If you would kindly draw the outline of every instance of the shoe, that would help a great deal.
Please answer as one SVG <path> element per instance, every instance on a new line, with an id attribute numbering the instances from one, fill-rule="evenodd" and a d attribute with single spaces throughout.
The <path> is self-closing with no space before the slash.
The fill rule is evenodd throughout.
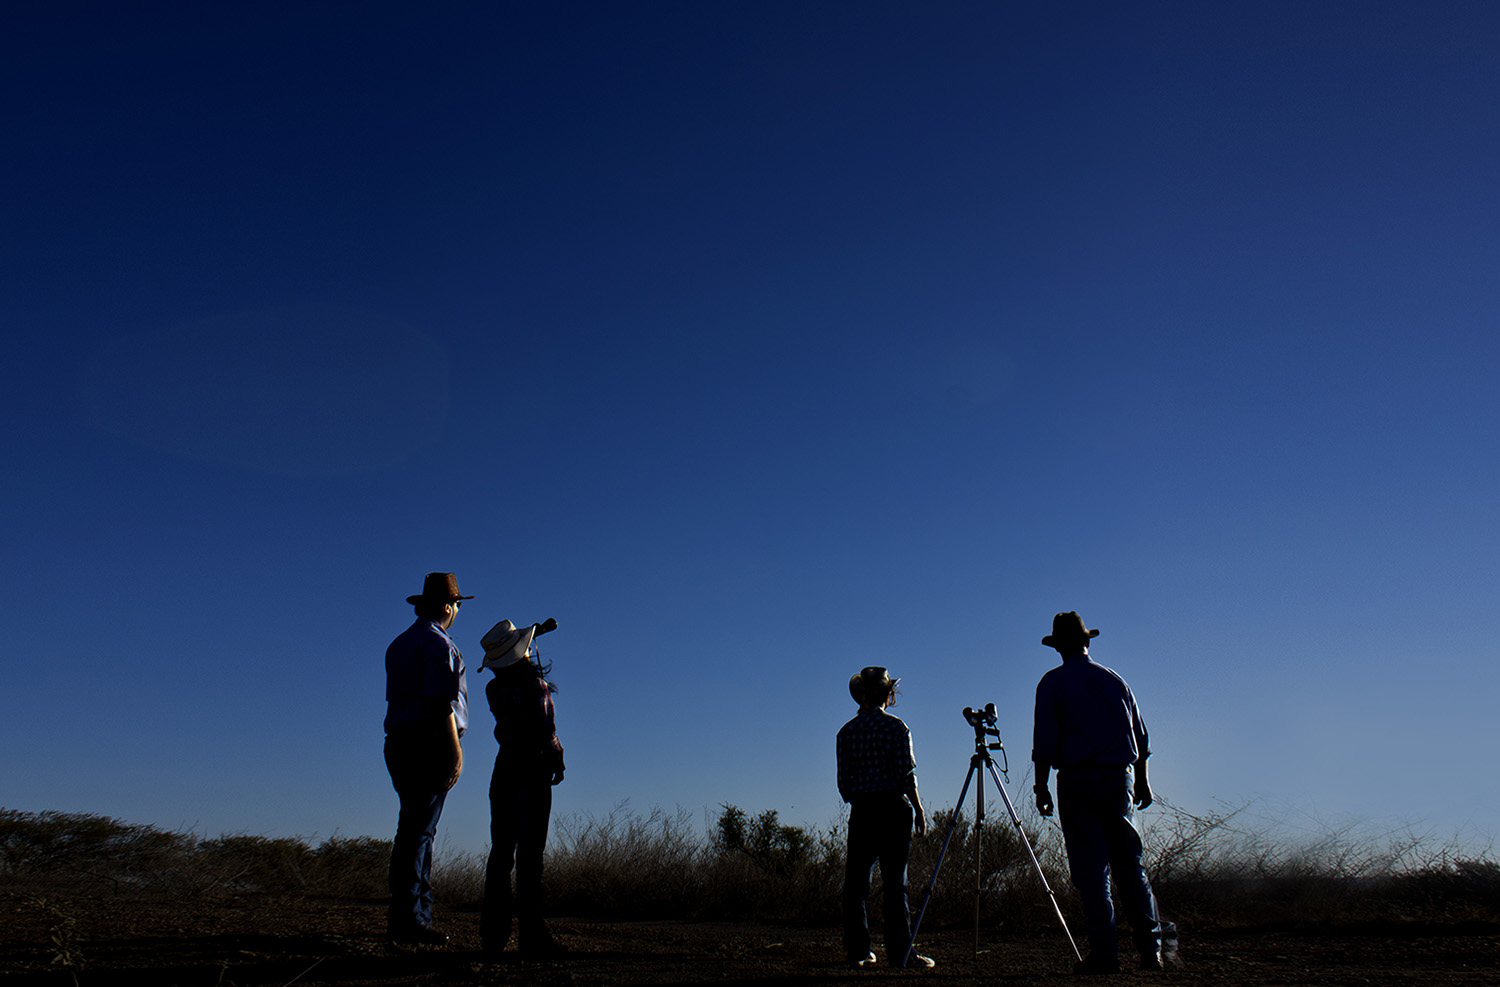
<path id="1" fill-rule="evenodd" d="M 935 967 L 935 961 L 928 957 L 912 952 L 905 962 L 901 966 L 907 969 L 930 969 Z"/>
<path id="2" fill-rule="evenodd" d="M 848 958 L 851 965 L 857 968 L 864 968 L 873 966 L 878 964 L 878 958 L 874 952 L 868 952 L 864 957 L 852 956 Z"/>
<path id="3" fill-rule="evenodd" d="M 1075 975 L 1094 975 L 1118 973 L 1120 969 L 1118 957 L 1100 954 L 1090 953 L 1086 958 L 1075 964 L 1074 971 Z"/>
<path id="4" fill-rule="evenodd" d="M 439 946 L 446 945 L 449 941 L 449 936 L 437 930 L 430 925 L 419 923 L 414 923 L 409 925 L 393 926 L 388 927 L 388 937 L 392 942 L 413 945 L 424 945 Z"/>

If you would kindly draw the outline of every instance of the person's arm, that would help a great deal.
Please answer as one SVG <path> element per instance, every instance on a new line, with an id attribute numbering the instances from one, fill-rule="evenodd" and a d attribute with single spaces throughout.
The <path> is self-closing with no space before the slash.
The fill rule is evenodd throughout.
<path id="1" fill-rule="evenodd" d="M 1050 777 L 1051 769 L 1050 763 L 1043 761 L 1034 761 L 1036 780 L 1034 790 L 1038 812 L 1044 817 L 1050 817 L 1053 812 L 1053 800 L 1048 786 Z"/>
<path id="2" fill-rule="evenodd" d="M 1134 784 L 1133 801 L 1137 808 L 1145 809 L 1153 803 L 1153 795 L 1148 781 L 1147 762 L 1150 755 L 1150 745 L 1149 734 L 1139 711 L 1135 698 L 1127 684 L 1125 690 L 1132 727 L 1132 740 L 1138 753 L 1134 765 Z"/>
<path id="3" fill-rule="evenodd" d="M 439 748 L 443 754 L 433 766 L 434 775 L 443 786 L 444 791 L 451 790 L 459 779 L 463 768 L 463 753 L 451 701 L 437 697 L 427 697 L 425 701 L 427 711 L 437 725 L 437 731 L 444 741 Z"/>
<path id="4" fill-rule="evenodd" d="M 1059 731 L 1054 699 L 1048 686 L 1049 676 L 1042 676 L 1036 691 L 1032 758 L 1035 769 L 1034 793 L 1038 812 L 1044 817 L 1051 817 L 1054 805 L 1048 785 L 1050 777 L 1053 756 Z"/>
<path id="5" fill-rule="evenodd" d="M 907 783 L 904 792 L 914 810 L 915 815 L 914 824 L 914 831 L 917 836 L 924 836 L 927 830 L 927 822 L 924 809 L 918 793 L 916 776 L 914 772 L 907 776 Z"/>
<path id="6" fill-rule="evenodd" d="M 1143 753 L 1134 764 L 1134 795 L 1133 800 L 1137 808 L 1144 809 L 1150 806 L 1155 800 L 1148 781 L 1147 766 L 1148 755 Z"/>

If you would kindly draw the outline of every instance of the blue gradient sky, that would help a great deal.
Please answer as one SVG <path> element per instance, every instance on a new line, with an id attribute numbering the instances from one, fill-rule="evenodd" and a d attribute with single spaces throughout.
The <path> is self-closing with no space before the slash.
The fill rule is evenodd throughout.
<path id="1" fill-rule="evenodd" d="M 953 803 L 971 746 L 959 708 L 994 700 L 1014 762 L 1027 759 L 1034 683 L 1055 657 L 1039 644 L 1054 611 L 1077 608 L 1101 633 L 1094 655 L 1131 681 L 1152 731 L 1157 790 L 1189 811 L 1256 799 L 1273 815 L 1492 835 L 1500 798 L 1486 767 L 1496 749 L 1497 488 L 1500 6 L 1479 2 L 1361 3 L 700 3 L 44 5 L 4 14 L 4 271 L 4 689 L 0 691 L 0 805 L 90 811 L 209 833 L 390 834 L 396 809 L 380 757 L 384 654 L 427 570 L 455 570 L 470 601 L 453 629 L 474 667 L 492 622 L 559 619 L 548 639 L 569 766 L 557 813 L 739 806 L 818 826 L 837 817 L 832 734 L 852 712 L 846 677 L 873 662 L 898 673 L 928 803 Z M 480 706 L 443 831 L 453 847 L 485 843 L 489 713 Z"/>

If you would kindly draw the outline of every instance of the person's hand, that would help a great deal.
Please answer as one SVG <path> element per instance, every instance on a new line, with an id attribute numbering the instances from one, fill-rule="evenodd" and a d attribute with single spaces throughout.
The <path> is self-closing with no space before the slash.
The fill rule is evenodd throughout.
<path id="1" fill-rule="evenodd" d="M 1039 785 L 1034 786 L 1037 810 L 1044 817 L 1052 817 L 1054 807 L 1051 794 L 1047 786 Z"/>
<path id="2" fill-rule="evenodd" d="M 1146 778 L 1137 777 L 1135 781 L 1133 799 L 1135 806 L 1140 809 L 1145 809 L 1153 803 L 1154 797 Z"/>
<path id="3" fill-rule="evenodd" d="M 444 785 L 443 791 L 449 791 L 454 787 L 461 776 L 463 768 L 463 760 L 462 751 L 460 747 L 455 764 L 454 762 L 451 771 Z"/>
<path id="4" fill-rule="evenodd" d="M 536 625 L 536 634 L 542 634 L 549 633 L 557 628 L 558 624 L 555 618 L 549 617 L 544 621 Z"/>
<path id="5" fill-rule="evenodd" d="M 927 832 L 927 820 L 924 812 L 920 810 L 915 815 L 914 831 L 917 836 L 925 836 Z"/>

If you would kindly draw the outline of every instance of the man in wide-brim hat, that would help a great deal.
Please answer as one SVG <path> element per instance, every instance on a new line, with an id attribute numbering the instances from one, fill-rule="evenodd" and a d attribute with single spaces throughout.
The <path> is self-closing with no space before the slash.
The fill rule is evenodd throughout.
<path id="1" fill-rule="evenodd" d="M 448 633 L 464 600 L 474 598 L 460 593 L 454 573 L 433 571 L 425 576 L 422 593 L 406 597 L 415 610 L 416 621 L 390 644 L 386 654 L 387 694 L 385 760 L 401 805 L 392 849 L 389 878 L 391 899 L 388 915 L 388 932 L 393 941 L 440 946 L 449 938 L 432 926 L 432 845 L 446 796 L 461 775 L 463 763 L 461 740 L 469 722 L 464 657 Z"/>
<path id="2" fill-rule="evenodd" d="M 1147 778 L 1148 734 L 1130 688 L 1119 674 L 1091 660 L 1088 646 L 1100 631 L 1088 628 L 1076 610 L 1055 614 L 1051 633 L 1042 638 L 1042 644 L 1058 651 L 1063 663 L 1044 674 L 1036 690 L 1033 759 L 1036 777 L 1035 794 L 1039 813 L 1050 817 L 1054 806 L 1048 784 L 1052 769 L 1058 770 L 1058 810 L 1073 884 L 1079 893 L 1084 912 L 1090 954 L 1076 966 L 1079 973 L 1102 974 L 1120 970 L 1111 885 L 1127 913 L 1143 970 L 1162 969 L 1160 931 L 1156 901 L 1142 865 L 1142 843 L 1133 821 L 1134 809 L 1149 807 L 1153 798 Z"/>

